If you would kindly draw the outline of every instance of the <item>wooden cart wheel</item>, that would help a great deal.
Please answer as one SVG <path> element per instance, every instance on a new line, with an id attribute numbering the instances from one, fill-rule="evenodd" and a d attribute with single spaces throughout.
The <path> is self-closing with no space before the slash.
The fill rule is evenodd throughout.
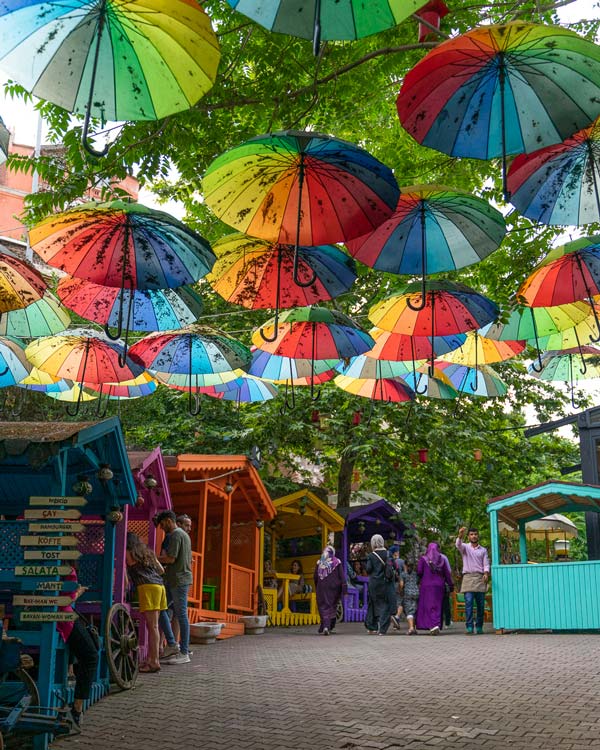
<path id="1" fill-rule="evenodd" d="M 2 690 L 2 702 L 7 705 L 14 706 L 25 696 L 29 696 L 29 706 L 34 707 L 39 706 L 40 702 L 39 692 L 35 681 L 25 669 L 20 667 L 12 671 L 3 674 L 0 680 L 0 686 L 6 683 L 10 683 L 12 687 L 8 691 Z"/>
<path id="2" fill-rule="evenodd" d="M 122 690 L 131 689 L 137 680 L 139 664 L 139 647 L 137 630 L 128 610 L 121 604 L 114 604 L 109 611 L 105 625 L 105 648 L 108 667 L 112 679 Z"/>

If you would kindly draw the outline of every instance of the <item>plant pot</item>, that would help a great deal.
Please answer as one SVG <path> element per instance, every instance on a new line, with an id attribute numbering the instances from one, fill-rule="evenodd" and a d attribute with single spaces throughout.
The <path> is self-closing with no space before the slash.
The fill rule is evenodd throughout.
<path id="1" fill-rule="evenodd" d="M 191 642 L 201 644 L 210 644 L 216 641 L 217 636 L 219 636 L 225 623 L 207 622 L 201 622 L 190 625 L 190 638 Z"/>
<path id="2" fill-rule="evenodd" d="M 267 618 L 266 614 L 261 616 L 244 616 L 240 617 L 240 622 L 244 623 L 245 630 L 245 634 L 250 635 L 254 635 L 263 633 L 267 622 Z"/>

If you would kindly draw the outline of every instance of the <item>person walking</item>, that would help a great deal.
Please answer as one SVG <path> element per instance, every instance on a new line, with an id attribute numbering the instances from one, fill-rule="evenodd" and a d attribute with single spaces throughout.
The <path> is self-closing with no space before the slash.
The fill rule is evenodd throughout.
<path id="1" fill-rule="evenodd" d="M 406 618 L 408 627 L 407 635 L 417 635 L 417 630 L 415 627 L 415 618 L 418 605 L 419 593 L 419 581 L 416 568 L 415 561 L 408 558 L 405 563 L 405 570 L 402 574 L 402 583 L 401 587 L 402 593 L 402 610 Z"/>
<path id="2" fill-rule="evenodd" d="M 167 550 L 160 555 L 159 561 L 165 568 L 165 581 L 169 588 L 173 600 L 174 616 L 179 623 L 180 637 L 179 652 L 162 662 L 166 664 L 184 664 L 190 662 L 189 646 L 190 628 L 187 610 L 188 606 L 188 592 L 193 580 L 192 573 L 192 554 L 190 537 L 183 529 L 177 526 L 175 512 L 168 510 L 158 514 L 157 521 L 163 531 L 170 536 Z"/>
<path id="3" fill-rule="evenodd" d="M 459 530 L 455 545 L 461 554 L 463 562 L 463 575 L 461 585 L 461 591 L 465 598 L 466 633 L 471 636 L 474 632 L 473 621 L 473 608 L 475 603 L 477 609 L 476 622 L 476 630 L 477 634 L 483 633 L 485 598 L 489 577 L 490 567 L 487 549 L 479 544 L 479 531 L 473 527 L 468 529 L 468 545 L 463 540 L 467 528 L 463 526 Z"/>
<path id="4" fill-rule="evenodd" d="M 394 574 L 389 575 L 388 570 L 393 572 L 393 567 L 387 564 L 388 556 L 383 537 L 377 534 L 372 536 L 370 541 L 371 549 L 366 562 L 366 570 L 369 577 L 368 588 L 368 604 L 365 625 L 369 634 L 385 635 L 389 627 L 392 615 L 396 610 L 396 583 Z"/>
<path id="5" fill-rule="evenodd" d="M 420 557 L 417 568 L 417 573 L 420 579 L 420 593 L 416 615 L 416 629 L 428 629 L 431 635 L 438 635 L 443 625 L 443 603 L 446 585 L 452 590 L 453 584 L 450 567 L 447 559 L 443 558 L 437 543 L 431 542 L 428 546 L 425 555 Z"/>
<path id="6" fill-rule="evenodd" d="M 400 630 L 400 617 L 403 611 L 402 603 L 403 597 L 403 588 L 404 582 L 403 575 L 405 572 L 405 561 L 400 556 L 400 547 L 397 543 L 388 548 L 388 554 L 392 556 L 396 580 L 396 612 L 391 617 L 392 627 L 397 630 Z"/>
<path id="7" fill-rule="evenodd" d="M 335 555 L 335 548 L 328 544 L 324 549 L 320 559 L 315 566 L 314 579 L 317 606 L 320 618 L 320 625 L 318 633 L 327 636 L 334 630 L 336 623 L 336 612 L 338 604 L 348 589 L 341 562 Z"/>

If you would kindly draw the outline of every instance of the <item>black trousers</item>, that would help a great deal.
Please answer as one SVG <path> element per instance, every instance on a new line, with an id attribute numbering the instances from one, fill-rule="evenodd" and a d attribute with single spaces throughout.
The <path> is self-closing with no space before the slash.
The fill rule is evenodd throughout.
<path id="1" fill-rule="evenodd" d="M 97 649 L 83 622 L 79 619 L 74 622 L 74 627 L 67 641 L 71 658 L 75 656 L 76 662 L 74 665 L 74 670 L 76 679 L 74 695 L 76 699 L 86 700 L 90 697 L 91 687 L 95 677 L 99 658 Z"/>

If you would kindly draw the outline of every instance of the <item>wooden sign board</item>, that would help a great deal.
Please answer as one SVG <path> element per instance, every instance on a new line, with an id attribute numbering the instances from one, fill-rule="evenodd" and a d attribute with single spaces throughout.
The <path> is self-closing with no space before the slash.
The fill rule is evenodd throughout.
<path id="1" fill-rule="evenodd" d="M 73 536 L 47 536 L 29 535 L 20 537 L 20 545 L 23 546 L 76 546 L 78 542 L 77 538 Z"/>
<path id="2" fill-rule="evenodd" d="M 69 523 L 55 522 L 49 521 L 51 522 L 35 523 L 29 523 L 29 532 L 49 532 L 53 533 L 57 532 L 68 533 L 76 533 L 85 531 L 85 526 L 80 523 Z"/>
<path id="3" fill-rule="evenodd" d="M 33 519 L 48 520 L 53 519 L 57 520 L 64 519 L 78 520 L 81 516 L 81 511 L 74 509 L 43 508 L 45 509 L 26 509 L 24 512 L 24 519 Z"/>
<path id="4" fill-rule="evenodd" d="M 74 612 L 45 612 L 41 611 L 39 612 L 22 612 L 18 615 L 21 622 L 62 622 L 75 621 L 79 616 Z"/>
<path id="5" fill-rule="evenodd" d="M 29 502 L 30 506 L 67 506 L 82 507 L 87 505 L 87 501 L 84 497 L 74 496 L 63 497 L 55 496 L 31 496 Z"/>
<path id="6" fill-rule="evenodd" d="M 49 581 L 33 582 L 35 581 L 27 582 L 24 581 L 20 584 L 25 588 L 28 582 L 32 588 L 34 586 L 36 591 L 54 592 L 63 592 L 74 591 L 78 588 L 79 584 L 77 581 Z"/>
<path id="7" fill-rule="evenodd" d="M 79 559 L 82 555 L 82 553 L 76 550 L 27 550 L 23 552 L 25 560 L 56 561 L 70 560 Z"/>
<path id="8" fill-rule="evenodd" d="M 15 566 L 15 576 L 35 576 L 42 577 L 67 575 L 71 572 L 72 568 L 71 566 L 53 565 L 25 565 L 23 566 Z"/>
<path id="9" fill-rule="evenodd" d="M 69 596 L 47 596 L 25 595 L 13 595 L 13 606 L 24 606 L 31 607 L 40 606 L 44 607 L 67 606 L 73 603 L 73 599 Z"/>

